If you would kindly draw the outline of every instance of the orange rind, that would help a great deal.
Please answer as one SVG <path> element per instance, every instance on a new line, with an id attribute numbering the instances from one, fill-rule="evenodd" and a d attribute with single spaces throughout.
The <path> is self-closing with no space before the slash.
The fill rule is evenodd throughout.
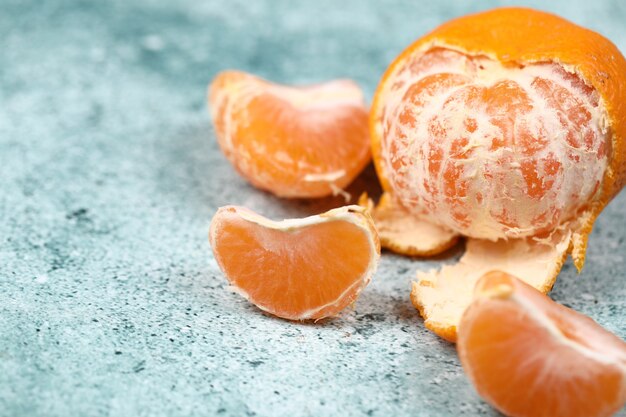
<path id="1" fill-rule="evenodd" d="M 441 253 L 455 245 L 458 241 L 458 234 L 434 223 L 428 219 L 410 213 L 400 206 L 394 203 L 389 194 L 384 193 L 376 206 L 365 192 L 359 199 L 359 204 L 369 210 L 375 223 L 382 247 L 398 254 L 415 257 L 420 256 L 431 256 Z"/>
<path id="2" fill-rule="evenodd" d="M 497 242 L 468 238 L 466 244 L 466 250 L 458 263 L 429 271 L 417 273 L 416 281 L 412 283 L 411 300 L 425 321 L 426 327 L 448 341 L 456 342 L 457 331 L 462 314 L 472 301 L 474 287 L 479 278 L 491 270 L 497 269 L 515 275 L 544 294 L 550 291 L 565 260 L 571 240 L 571 231 L 559 231 L 544 239 L 532 238 L 516 239 L 505 242 Z"/>

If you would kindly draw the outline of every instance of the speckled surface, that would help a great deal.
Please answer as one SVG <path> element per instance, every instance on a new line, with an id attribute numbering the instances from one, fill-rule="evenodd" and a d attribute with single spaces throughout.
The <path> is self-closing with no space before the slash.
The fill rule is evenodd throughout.
<path id="1" fill-rule="evenodd" d="M 204 102 L 205 87 L 218 70 L 233 67 L 291 84 L 349 76 L 361 84 L 369 97 L 388 62 L 414 39 L 447 18 L 487 7 L 486 2 L 404 2 L 350 1 L 340 2 L 236 1 L 68 1 L 1 0 L 0 11 L 0 416 L 453 416 L 498 415 L 477 397 L 461 370 L 454 348 L 427 331 L 409 301 L 409 283 L 416 271 L 454 260 L 463 250 L 459 247 L 435 260 L 410 260 L 385 254 L 374 279 L 352 311 L 320 325 L 294 324 L 266 316 L 231 292 L 211 256 L 206 236 L 210 217 L 219 205 L 240 203 L 274 218 L 311 214 L 339 204 L 338 199 L 309 202 L 282 201 L 250 187 L 236 175 L 217 148 Z M 551 296 L 585 313 L 625 339 L 626 194 L 622 194 L 604 211 L 592 236 L 587 265 L 580 277 L 568 262 Z M 609 36 L 622 50 L 626 50 L 626 5 L 618 1 L 551 2 L 551 9 Z M 358 194 L 373 177 L 370 169 L 350 190 Z"/>

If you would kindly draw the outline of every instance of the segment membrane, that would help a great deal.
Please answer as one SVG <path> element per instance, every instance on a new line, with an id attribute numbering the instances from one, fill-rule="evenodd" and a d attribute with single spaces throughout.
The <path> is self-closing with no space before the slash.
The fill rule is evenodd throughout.
<path id="1" fill-rule="evenodd" d="M 530 236 L 551 230 L 572 217 L 597 196 L 607 164 L 610 143 L 605 113 L 598 94 L 578 77 L 555 63 L 539 63 L 523 66 L 507 66 L 483 56 L 470 56 L 444 48 L 433 48 L 406 62 L 392 77 L 386 95 L 388 99 L 382 113 L 382 167 L 400 204 L 417 214 L 430 216 L 434 221 L 459 233 L 476 238 L 496 239 Z"/>

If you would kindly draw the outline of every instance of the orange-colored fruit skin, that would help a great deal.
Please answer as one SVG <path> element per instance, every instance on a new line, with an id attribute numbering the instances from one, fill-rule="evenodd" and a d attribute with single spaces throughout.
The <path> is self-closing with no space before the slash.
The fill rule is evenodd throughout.
<path id="1" fill-rule="evenodd" d="M 519 279 L 500 271 L 493 271 L 486 274 L 477 282 L 474 302 L 467 308 L 459 325 L 457 349 L 464 369 L 481 397 L 507 416 L 519 417 L 608 417 L 621 409 L 626 401 L 626 343 L 600 326 L 590 318 L 556 303 Z"/>
<path id="2" fill-rule="evenodd" d="M 544 62 L 558 63 L 575 72 L 598 92 L 602 98 L 609 118 L 612 148 L 608 167 L 604 177 L 602 193 L 598 200 L 590 203 L 591 215 L 586 217 L 580 231 L 582 241 L 578 244 L 586 247 L 586 235 L 590 232 L 596 217 L 614 196 L 622 189 L 626 182 L 626 60 L 615 45 L 597 33 L 579 26 L 555 15 L 527 8 L 510 7 L 496 9 L 462 17 L 449 21 L 415 42 L 402 52 L 387 69 L 376 91 L 370 113 L 370 133 L 372 137 L 372 156 L 384 191 L 393 191 L 381 165 L 381 133 L 380 124 L 385 101 L 384 90 L 391 74 L 409 58 L 423 50 L 436 46 L 460 51 L 470 55 L 483 55 L 507 65 L 514 65 Z M 575 263 L 580 270 L 584 258 L 582 254 L 582 259 Z"/>

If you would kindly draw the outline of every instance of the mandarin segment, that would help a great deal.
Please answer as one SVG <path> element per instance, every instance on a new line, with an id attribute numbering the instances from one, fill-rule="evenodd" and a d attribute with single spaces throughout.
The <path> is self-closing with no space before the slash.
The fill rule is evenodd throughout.
<path id="1" fill-rule="evenodd" d="M 215 259 L 231 284 L 240 294 L 261 309 L 277 316 L 292 320 L 320 319 L 337 315 L 343 309 L 354 302 L 362 290 L 369 282 L 376 268 L 380 252 L 379 241 L 371 218 L 364 209 L 358 206 L 348 206 L 332 210 L 323 214 L 302 219 L 293 219 L 275 222 L 265 218 L 247 209 L 234 206 L 227 206 L 219 209 L 212 220 L 209 237 Z"/>
<path id="2" fill-rule="evenodd" d="M 626 343 L 600 326 L 590 318 L 558 304 L 515 277 L 499 271 L 486 274 L 477 282 L 474 300 L 464 313 L 459 328 L 458 351 L 462 366 L 481 397 L 506 415 L 517 417 L 608 417 L 621 409 L 626 402 Z"/>
<path id="3" fill-rule="evenodd" d="M 348 80 L 338 80 L 319 85 L 304 87 L 291 87 L 275 84 L 246 73 L 235 71 L 226 71 L 216 76 L 209 89 L 209 103 L 219 145 L 226 156 L 240 174 L 257 187 L 271 192 L 282 197 L 322 197 L 336 193 L 348 185 L 368 163 L 370 158 L 366 108 L 362 92 L 356 84 Z"/>

